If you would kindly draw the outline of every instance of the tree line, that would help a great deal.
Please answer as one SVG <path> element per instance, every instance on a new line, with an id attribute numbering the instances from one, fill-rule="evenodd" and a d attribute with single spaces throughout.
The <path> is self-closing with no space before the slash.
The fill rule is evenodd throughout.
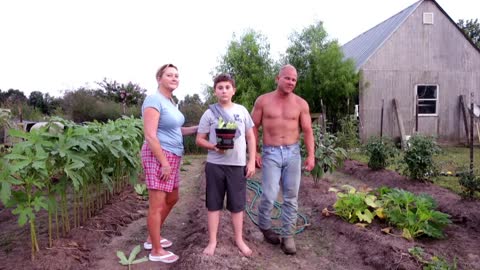
<path id="1" fill-rule="evenodd" d="M 337 40 L 329 38 L 321 20 L 299 31 L 294 31 L 289 37 L 289 44 L 284 53 L 276 59 L 272 57 L 268 40 L 263 34 L 252 29 L 248 29 L 238 37 L 234 32 L 225 52 L 219 59 L 218 64 L 209 74 L 213 77 L 219 73 L 228 73 L 234 77 L 237 85 L 237 91 L 233 100 L 251 110 L 258 96 L 275 89 L 275 76 L 282 65 L 289 63 L 297 67 L 298 77 L 296 93 L 306 99 L 312 113 L 325 113 L 332 132 L 338 131 L 340 121 L 347 115 L 353 113 L 355 105 L 358 101 L 358 84 L 359 78 L 352 61 L 344 59 L 341 47 Z M 28 98 L 20 90 L 10 89 L 5 92 L 0 91 L 0 107 L 10 108 L 15 116 L 30 120 L 36 120 L 46 115 L 57 115 L 77 122 L 114 119 L 126 114 L 136 116 L 140 116 L 140 108 L 147 91 L 137 84 L 131 82 L 125 83 L 104 79 L 94 89 L 82 88 L 65 92 L 64 96 L 58 98 L 36 91 L 32 92 Z M 198 123 L 199 119 L 208 106 L 216 100 L 211 86 L 203 86 L 202 97 L 198 94 L 187 95 L 181 102 L 175 97 L 181 111 L 186 115 L 186 125 Z M 477 19 L 473 20 L 459 20 L 457 24 L 474 43 L 480 47 L 480 25 Z M 196 92 L 200 89 L 189 89 Z"/>

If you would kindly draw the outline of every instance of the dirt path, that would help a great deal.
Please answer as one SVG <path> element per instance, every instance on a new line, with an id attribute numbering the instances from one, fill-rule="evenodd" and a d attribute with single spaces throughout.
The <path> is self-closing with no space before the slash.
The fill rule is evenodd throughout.
<path id="1" fill-rule="evenodd" d="M 204 193 L 203 158 L 188 158 L 192 164 L 184 167 L 182 174 L 181 198 L 166 222 L 164 230 L 164 235 L 174 242 L 174 246 L 168 249 L 179 255 L 181 259 L 177 263 L 170 265 L 154 262 L 147 262 L 135 265 L 133 269 L 143 270 L 150 269 L 289 269 L 375 269 L 357 265 L 354 260 L 357 254 L 349 254 L 348 259 L 343 259 L 344 251 L 341 256 L 330 258 L 330 252 L 337 252 L 334 245 L 336 236 L 328 234 L 323 227 L 313 223 L 303 232 L 296 236 L 297 248 L 301 251 L 295 256 L 287 256 L 280 250 L 279 246 L 273 246 L 263 241 L 263 236 L 251 219 L 245 216 L 244 232 L 247 243 L 253 250 L 253 256 L 249 258 L 242 256 L 234 244 L 229 212 L 223 211 L 219 231 L 219 242 L 214 256 L 204 256 L 202 252 L 208 240 L 207 231 L 206 209 L 204 205 Z M 121 236 L 114 237 L 109 244 L 98 248 L 96 257 L 101 258 L 92 268 L 111 270 L 121 268 L 115 255 L 116 250 L 129 251 L 136 245 L 143 243 L 147 233 L 145 216 L 121 231 Z M 307 216 L 318 215 L 319 211 L 306 204 L 300 207 Z M 143 249 L 137 257 L 148 256 L 148 252 Z M 250 203 L 255 194 L 249 190 L 248 199 Z M 259 179 L 260 175 L 258 173 L 255 178 Z"/>

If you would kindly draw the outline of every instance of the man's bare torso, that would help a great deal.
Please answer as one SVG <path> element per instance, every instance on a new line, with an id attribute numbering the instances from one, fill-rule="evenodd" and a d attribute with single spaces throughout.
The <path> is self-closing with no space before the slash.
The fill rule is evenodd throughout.
<path id="1" fill-rule="evenodd" d="M 274 92 L 266 94 L 263 98 L 262 107 L 263 144 L 268 145 L 278 146 L 283 145 L 288 145 L 296 143 L 299 139 L 300 129 L 299 123 L 301 112 L 301 99 L 292 93 L 285 97 L 278 97 Z"/>

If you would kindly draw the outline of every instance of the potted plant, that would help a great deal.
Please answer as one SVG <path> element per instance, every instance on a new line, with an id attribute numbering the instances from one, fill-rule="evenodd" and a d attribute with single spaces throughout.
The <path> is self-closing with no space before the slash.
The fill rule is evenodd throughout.
<path id="1" fill-rule="evenodd" d="M 237 124 L 233 121 L 229 121 L 225 122 L 222 117 L 219 117 L 217 128 L 215 129 L 217 141 L 217 143 L 216 147 L 220 149 L 233 149 L 234 147 L 234 139 L 236 134 L 237 128 Z"/>

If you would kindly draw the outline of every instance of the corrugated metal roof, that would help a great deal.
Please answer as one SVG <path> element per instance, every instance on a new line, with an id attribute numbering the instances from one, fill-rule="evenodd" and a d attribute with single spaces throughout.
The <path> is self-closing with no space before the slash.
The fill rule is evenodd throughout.
<path id="1" fill-rule="evenodd" d="M 354 59 L 357 72 L 362 65 L 366 62 L 398 28 L 413 12 L 424 0 L 420 0 L 381 23 L 360 35 L 350 41 L 342 46 L 345 60 L 349 58 Z"/>

